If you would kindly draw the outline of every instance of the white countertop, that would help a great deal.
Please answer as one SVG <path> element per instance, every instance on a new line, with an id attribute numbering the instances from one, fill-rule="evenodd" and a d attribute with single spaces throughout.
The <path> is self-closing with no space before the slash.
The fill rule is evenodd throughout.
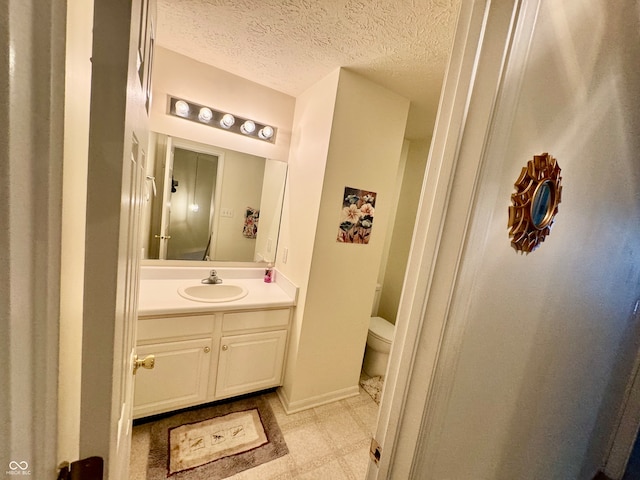
<path id="1" fill-rule="evenodd" d="M 200 285 L 203 278 L 207 278 L 211 268 L 193 267 L 168 267 L 142 266 L 141 270 L 138 306 L 139 317 L 173 314 L 194 313 L 202 313 L 233 310 L 285 307 L 295 306 L 297 298 L 297 287 L 276 270 L 275 275 L 275 282 L 267 283 L 263 281 L 264 269 L 254 268 L 215 268 L 224 284 L 235 284 L 244 286 L 248 291 L 247 295 L 239 300 L 219 302 L 203 302 L 186 299 L 178 294 L 178 288 L 193 285 Z"/>

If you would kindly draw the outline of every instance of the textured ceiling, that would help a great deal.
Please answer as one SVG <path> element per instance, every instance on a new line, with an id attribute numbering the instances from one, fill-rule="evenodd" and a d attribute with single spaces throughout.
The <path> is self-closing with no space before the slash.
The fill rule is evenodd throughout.
<path id="1" fill-rule="evenodd" d="M 432 131 L 442 82 L 452 42 L 459 0 L 158 0 L 157 43 L 164 47 L 282 92 L 296 96 L 338 67 L 346 67 L 411 100 L 411 106 L 407 138 L 429 138 Z"/>

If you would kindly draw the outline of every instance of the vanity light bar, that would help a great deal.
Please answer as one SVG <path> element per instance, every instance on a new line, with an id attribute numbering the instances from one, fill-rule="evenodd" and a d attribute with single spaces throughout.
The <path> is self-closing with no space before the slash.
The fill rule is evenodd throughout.
<path id="1" fill-rule="evenodd" d="M 201 124 L 228 131 L 271 143 L 275 143 L 277 128 L 252 120 L 240 117 L 205 106 L 201 105 L 175 97 L 169 96 L 168 113 L 170 115 L 186 119 Z"/>

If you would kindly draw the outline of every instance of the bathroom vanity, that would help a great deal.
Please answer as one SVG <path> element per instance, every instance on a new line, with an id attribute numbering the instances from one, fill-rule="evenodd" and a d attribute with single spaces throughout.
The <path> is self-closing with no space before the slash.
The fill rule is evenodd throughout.
<path id="1" fill-rule="evenodd" d="M 154 364 L 153 369 L 138 369 L 135 380 L 134 419 L 235 396 L 281 385 L 288 335 L 298 289 L 281 276 L 277 283 L 265 284 L 262 280 L 263 269 L 218 269 L 218 274 L 225 284 L 241 285 L 248 293 L 241 298 L 229 301 L 195 301 L 181 296 L 176 292 L 186 286 L 200 284 L 200 279 L 207 276 L 209 269 L 191 268 L 173 270 L 169 267 L 142 267 L 137 336 L 137 354 L 140 359 L 153 354 Z"/>

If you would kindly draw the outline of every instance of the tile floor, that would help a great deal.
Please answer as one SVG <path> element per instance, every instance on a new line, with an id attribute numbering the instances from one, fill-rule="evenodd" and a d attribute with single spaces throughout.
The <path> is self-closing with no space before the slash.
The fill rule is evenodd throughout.
<path id="1" fill-rule="evenodd" d="M 289 415 L 286 414 L 275 392 L 269 392 L 264 394 L 270 403 L 289 449 L 289 454 L 228 478 L 232 480 L 278 480 L 299 479 L 364 480 L 368 466 L 370 441 L 377 422 L 378 406 L 361 387 L 360 394 L 354 397 Z M 146 471 L 149 443 L 149 424 L 143 424 L 133 428 L 130 480 L 146 480 Z"/>

